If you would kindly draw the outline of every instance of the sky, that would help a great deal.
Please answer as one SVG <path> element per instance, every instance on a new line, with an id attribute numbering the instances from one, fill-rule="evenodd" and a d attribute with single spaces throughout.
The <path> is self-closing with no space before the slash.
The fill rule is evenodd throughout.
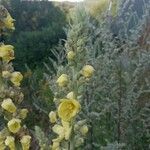
<path id="1" fill-rule="evenodd" d="M 57 1 L 61 2 L 65 1 L 76 2 L 80 2 L 84 0 L 48 0 L 51 1 Z"/>

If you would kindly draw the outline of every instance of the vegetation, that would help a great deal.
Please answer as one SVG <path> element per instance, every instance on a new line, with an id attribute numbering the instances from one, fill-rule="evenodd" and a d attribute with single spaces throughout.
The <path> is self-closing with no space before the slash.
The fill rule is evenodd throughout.
<path id="1" fill-rule="evenodd" d="M 3 137 L 2 146 L 12 149 L 8 143 L 13 141 L 13 147 L 15 144 L 17 150 L 21 149 L 19 141 L 23 144 L 27 140 L 25 150 L 31 149 L 52 150 L 129 150 L 148 150 L 150 141 L 149 119 L 150 105 L 150 44 L 150 2 L 147 0 L 138 1 L 113 0 L 112 3 L 108 1 L 87 1 L 76 6 L 71 5 L 70 12 L 68 6 L 55 6 L 50 2 L 46 1 L 36 2 L 38 1 L 27 2 L 17 0 L 13 1 L 3 1 L 3 3 L 13 16 L 20 21 L 16 22 L 16 30 L 12 36 L 6 34 L 7 29 L 2 26 L 2 40 L 6 40 L 13 43 L 16 47 L 16 54 L 18 58 L 15 62 L 15 68 L 20 69 L 24 72 L 24 79 L 22 88 L 25 95 L 25 101 L 16 107 L 16 97 L 12 99 L 14 103 L 7 99 L 7 104 L 11 102 L 11 108 L 6 106 L 6 100 L 2 98 L 4 89 L 0 89 L 2 115 L 9 110 L 10 114 L 18 116 L 18 112 L 25 107 L 28 108 L 29 114 L 25 120 L 26 127 L 23 132 L 27 137 L 21 140 L 22 135 L 20 130 L 10 138 Z M 12 56 L 7 64 L 10 67 L 1 67 L 1 73 L 3 84 L 12 89 L 18 87 L 22 78 L 21 74 L 17 81 L 7 76 L 6 72 L 2 72 L 4 68 L 12 68 Z M 3 117 L 1 117 L 1 128 L 6 126 Z M 7 57 L 2 57 L 0 53 L 3 62 Z M 13 74 L 12 70 L 8 70 Z M 30 136 L 32 137 L 30 144 Z M 8 126 L 8 131 L 11 131 Z M 42 13 L 44 15 L 37 15 Z"/>
<path id="2" fill-rule="evenodd" d="M 15 64 L 15 68 L 19 69 L 20 70 L 25 71 L 25 64 L 29 66 L 33 70 L 39 67 L 42 68 L 42 63 L 49 57 L 53 58 L 54 57 L 51 52 L 51 49 L 58 44 L 60 39 L 65 39 L 65 33 L 63 29 L 65 27 L 66 23 L 66 19 L 65 15 L 59 8 L 54 6 L 52 2 L 46 1 L 24 1 L 20 0 L 6 1 L 2 2 L 2 3 L 9 11 L 12 15 L 15 20 L 16 20 L 15 25 L 16 29 L 14 33 L 8 38 L 9 42 L 13 44 L 15 47 L 16 55 Z"/>

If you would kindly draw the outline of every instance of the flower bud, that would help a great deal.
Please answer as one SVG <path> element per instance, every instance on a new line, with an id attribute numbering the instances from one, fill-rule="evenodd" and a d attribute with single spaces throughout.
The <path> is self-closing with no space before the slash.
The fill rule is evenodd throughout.
<path id="1" fill-rule="evenodd" d="M 9 78 L 11 74 L 9 71 L 3 71 L 2 73 L 2 77 L 5 78 Z"/>
<path id="2" fill-rule="evenodd" d="M 21 120 L 19 119 L 14 118 L 10 120 L 7 124 L 8 128 L 10 131 L 10 132 L 15 133 L 16 133 L 20 130 L 21 126 L 21 124 L 20 126 Z"/>
<path id="3" fill-rule="evenodd" d="M 49 118 L 51 123 L 55 123 L 57 121 L 56 112 L 52 111 L 49 113 Z"/>
<path id="4" fill-rule="evenodd" d="M 10 91 L 9 94 L 10 97 L 14 97 L 15 96 L 15 92 L 14 91 Z"/>
<path id="5" fill-rule="evenodd" d="M 23 75 L 19 72 L 13 72 L 11 75 L 11 79 L 10 79 L 12 83 L 16 86 L 20 86 L 20 82 L 22 81 L 23 77 Z"/>
<path id="6" fill-rule="evenodd" d="M 24 98 L 24 94 L 21 92 L 18 97 L 18 102 L 21 103 L 22 102 Z"/>
<path id="7" fill-rule="evenodd" d="M 19 115 L 21 119 L 25 119 L 26 118 L 28 113 L 28 109 L 21 109 Z"/>
<path id="8" fill-rule="evenodd" d="M 20 141 L 22 146 L 22 149 L 24 150 L 29 150 L 30 147 L 31 137 L 32 136 L 26 135 L 25 136 L 24 135 Z"/>
<path id="9" fill-rule="evenodd" d="M 2 108 L 7 111 L 11 113 L 17 112 L 16 111 L 16 107 L 10 98 L 6 98 L 8 99 L 4 99 L 1 105 Z"/>
<path id="10" fill-rule="evenodd" d="M 13 141 L 15 141 L 14 137 L 10 136 L 7 136 L 6 140 L 5 141 L 5 145 L 9 147 L 10 150 L 15 150 L 15 142 Z"/>
<path id="11" fill-rule="evenodd" d="M 88 127 L 85 125 L 83 125 L 80 129 L 81 134 L 85 136 L 88 132 Z"/>
<path id="12" fill-rule="evenodd" d="M 69 61 L 73 61 L 74 60 L 76 55 L 74 51 L 69 51 L 67 54 L 67 58 Z"/>
<path id="13" fill-rule="evenodd" d="M 66 97 L 69 99 L 75 99 L 76 97 L 75 98 L 75 94 L 72 90 L 72 92 L 68 93 Z"/>
<path id="14" fill-rule="evenodd" d="M 67 86 L 68 82 L 69 84 L 69 79 L 68 75 L 64 74 L 63 74 L 57 79 L 56 84 L 57 82 L 60 87 L 64 87 Z"/>
<path id="15" fill-rule="evenodd" d="M 13 51 L 14 47 L 11 45 L 4 45 L 4 44 L 0 46 L 0 56 L 4 61 L 8 61 L 8 62 L 14 59 L 14 49 Z"/>
<path id="16" fill-rule="evenodd" d="M 60 143 L 58 142 L 53 142 L 53 145 L 51 147 L 52 150 L 60 150 Z"/>
<path id="17" fill-rule="evenodd" d="M 81 71 L 81 73 L 84 77 L 89 78 L 92 76 L 95 70 L 94 69 L 91 65 L 85 65 Z"/>
<path id="18" fill-rule="evenodd" d="M 5 17 L 3 21 L 6 28 L 13 30 L 15 29 L 14 25 L 14 21 L 15 21 L 8 12 L 7 15 L 6 19 Z"/>
<path id="19" fill-rule="evenodd" d="M 53 98 L 53 102 L 57 102 L 58 99 L 55 97 Z"/>

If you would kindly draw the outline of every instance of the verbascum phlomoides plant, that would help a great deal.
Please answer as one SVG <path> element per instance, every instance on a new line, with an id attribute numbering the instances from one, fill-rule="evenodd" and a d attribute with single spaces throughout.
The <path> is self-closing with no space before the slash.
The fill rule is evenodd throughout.
<path id="1" fill-rule="evenodd" d="M 90 63 L 86 61 L 86 43 L 88 39 L 86 35 L 81 34 L 87 32 L 80 32 L 83 31 L 83 27 L 86 31 L 86 27 L 84 26 L 84 22 L 80 22 L 80 26 L 77 22 L 72 25 L 72 28 L 68 31 L 68 35 L 67 40 L 65 45 L 66 51 L 66 56 L 68 63 L 64 66 L 59 66 L 58 69 L 57 76 L 53 82 L 54 96 L 54 101 L 56 106 L 56 110 L 50 111 L 49 116 L 50 122 L 52 126 L 52 130 L 55 134 L 52 140 L 51 149 L 54 150 L 73 150 L 79 148 L 84 149 L 84 142 L 86 138 L 88 131 L 88 125 L 87 121 L 81 114 L 84 100 L 82 96 L 83 96 L 83 92 L 82 92 L 86 85 L 92 77 L 94 73 L 94 67 Z"/>
<path id="2" fill-rule="evenodd" d="M 4 116 L 4 120 L 3 128 L 0 132 L 0 150 L 10 149 L 11 150 L 29 150 L 31 140 L 31 136 L 29 135 L 27 130 L 25 126 L 23 124 L 23 120 L 26 118 L 28 111 L 26 108 L 20 108 L 20 105 L 23 100 L 24 96 L 22 92 L 21 91 L 20 85 L 23 78 L 22 74 L 19 72 L 14 70 L 11 60 L 15 59 L 14 54 L 14 47 L 11 45 L 6 44 L 2 41 L 0 44 L 0 107 L 1 115 Z M 15 29 L 14 24 L 14 20 L 9 13 L 6 8 L 4 8 L 1 4 L 0 7 L 0 30 L 5 31 L 7 31 L 5 29 L 13 30 Z"/>

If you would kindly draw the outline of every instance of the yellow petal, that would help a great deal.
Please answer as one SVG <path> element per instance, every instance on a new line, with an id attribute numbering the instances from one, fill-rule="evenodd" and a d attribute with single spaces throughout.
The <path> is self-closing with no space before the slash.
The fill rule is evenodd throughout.
<path id="1" fill-rule="evenodd" d="M 11 113 L 17 112 L 16 111 L 16 107 L 10 98 L 6 98 L 8 99 L 4 99 L 1 105 L 3 109 Z"/>
<path id="2" fill-rule="evenodd" d="M 10 120 L 7 124 L 8 128 L 10 131 L 10 132 L 15 133 L 16 133 L 20 130 L 21 126 L 21 124 L 20 126 L 21 120 L 19 119 L 14 118 Z"/>
<path id="3" fill-rule="evenodd" d="M 76 115 L 79 111 L 81 107 L 79 102 L 77 100 L 71 99 L 62 99 L 60 104 L 58 108 L 58 116 L 64 121 L 70 121 L 73 117 L 77 116 Z"/>

